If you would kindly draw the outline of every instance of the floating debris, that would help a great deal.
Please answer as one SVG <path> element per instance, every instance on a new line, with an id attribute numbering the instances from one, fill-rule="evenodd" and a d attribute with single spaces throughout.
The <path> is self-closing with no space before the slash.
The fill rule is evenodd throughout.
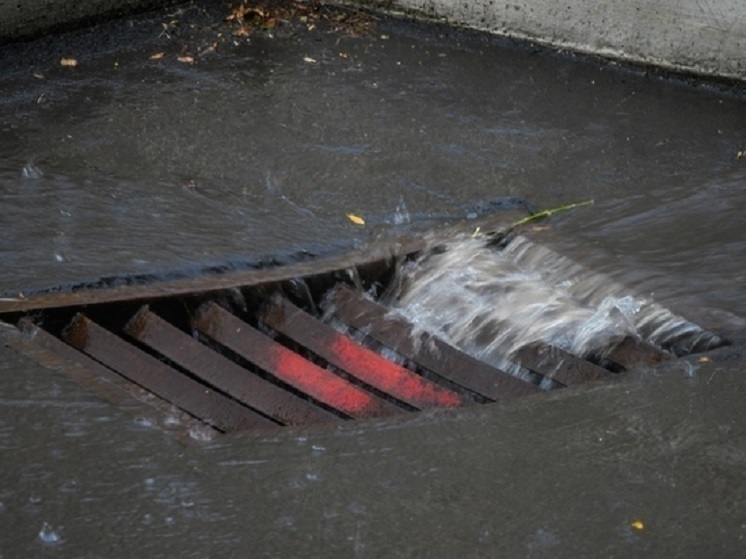
<path id="1" fill-rule="evenodd" d="M 353 223 L 361 226 L 365 225 L 365 220 L 362 218 L 354 214 L 350 213 L 348 215 L 347 213 L 347 218 Z"/>

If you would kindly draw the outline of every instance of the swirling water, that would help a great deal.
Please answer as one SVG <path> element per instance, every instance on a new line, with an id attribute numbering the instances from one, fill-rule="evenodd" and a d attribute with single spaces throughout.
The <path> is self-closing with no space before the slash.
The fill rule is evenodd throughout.
<path id="1" fill-rule="evenodd" d="M 642 313 L 656 304 L 687 317 L 703 306 L 739 317 L 746 315 L 746 244 L 743 215 L 746 160 L 736 158 L 745 141 L 746 103 L 743 94 L 528 48 L 465 33 L 381 19 L 376 32 L 363 38 L 315 31 L 293 36 L 235 38 L 221 28 L 224 13 L 202 15 L 197 3 L 178 15 L 164 13 L 0 49 L 0 292 L 9 294 L 109 277 L 250 261 L 271 254 L 341 252 L 393 228 L 418 233 L 442 218 L 465 218 L 487 200 L 519 195 L 544 208 L 594 197 L 594 206 L 558 215 L 536 239 L 515 244 L 510 259 L 467 241 L 441 258 L 458 258 L 453 274 L 482 269 L 504 283 L 502 292 L 477 277 L 432 295 L 435 309 L 455 315 L 437 323 L 448 336 L 467 310 L 477 321 L 514 304 L 551 319 L 543 304 L 554 304 L 556 328 L 526 326 L 521 336 L 547 336 L 559 343 L 595 343 L 596 325 L 636 333 Z M 281 436 L 185 448 L 144 420 L 111 406 L 71 381 L 3 347 L 0 365 L 0 556 L 150 557 L 261 556 L 387 556 L 393 548 L 403 556 L 528 556 L 543 548 L 560 555 L 614 554 L 620 545 L 665 544 L 673 555 L 734 554 L 711 534 L 742 534 L 737 485 L 743 472 L 741 384 L 732 363 L 688 364 L 687 374 L 645 378 L 584 395 L 559 395 L 549 403 L 413 416 L 408 422 L 358 425 L 339 432 L 290 430 Z M 214 53 L 185 66 L 175 56 L 213 43 L 219 31 L 231 37 Z M 652 539 L 628 532 L 629 520 L 645 512 L 662 527 Z M 561 275 L 566 258 L 586 270 L 591 283 Z M 77 68 L 59 68 L 59 57 L 75 55 Z M 365 228 L 348 222 L 347 212 L 365 217 Z M 464 336 L 486 349 L 493 339 Z M 156 52 L 168 52 L 160 62 L 149 59 Z"/>

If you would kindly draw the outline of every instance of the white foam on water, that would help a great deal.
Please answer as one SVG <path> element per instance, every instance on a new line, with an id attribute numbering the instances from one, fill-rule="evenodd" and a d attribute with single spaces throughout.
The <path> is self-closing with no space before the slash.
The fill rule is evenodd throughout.
<path id="1" fill-rule="evenodd" d="M 415 326 L 414 336 L 417 341 L 424 332 L 433 333 L 447 342 L 482 360 L 528 378 L 532 374 L 510 363 L 511 356 L 523 346 L 534 343 L 548 343 L 579 356 L 601 356 L 614 344 L 629 336 L 667 347 L 681 340 L 684 345 L 692 346 L 712 335 L 660 306 L 649 298 L 639 296 L 605 276 L 594 273 L 571 260 L 519 236 L 510 241 L 504 249 L 498 249 L 482 236 L 457 239 L 424 252 L 420 258 L 403 266 L 395 289 L 385 295 L 383 302 Z M 691 347 L 681 347 L 676 350 L 690 351 Z"/>

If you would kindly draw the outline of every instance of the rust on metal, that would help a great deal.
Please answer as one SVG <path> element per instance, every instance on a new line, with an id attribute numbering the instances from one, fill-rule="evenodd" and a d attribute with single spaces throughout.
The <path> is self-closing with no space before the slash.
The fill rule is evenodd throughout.
<path id="1" fill-rule="evenodd" d="M 159 317 L 144 306 L 124 327 L 124 332 L 146 345 L 203 381 L 244 404 L 284 425 L 303 425 L 315 423 L 328 423 L 339 419 L 335 416 L 313 404 L 264 380 L 213 350 Z M 268 425 L 274 424 L 267 419 L 261 418 Z"/>
<path id="2" fill-rule="evenodd" d="M 465 404 L 464 400 L 458 394 L 382 357 L 376 353 L 335 330 L 330 326 L 317 320 L 282 297 L 275 297 L 267 310 L 262 316 L 262 320 L 270 327 L 295 341 L 333 365 L 367 384 L 408 404 L 417 409 L 423 409 L 431 407 L 455 407 Z"/>
<path id="3" fill-rule="evenodd" d="M 193 326 L 204 334 L 283 382 L 307 394 L 313 398 L 353 418 L 368 418 L 385 416 L 400 412 L 396 407 L 327 370 L 321 368 L 273 340 L 253 327 L 212 302 L 203 306 L 193 320 Z"/>
<path id="4" fill-rule="evenodd" d="M 669 360 L 674 359 L 674 356 L 664 351 L 649 343 L 630 336 L 625 336 L 620 342 L 612 344 L 609 347 L 600 357 L 608 360 L 626 369 L 631 369 L 639 366 L 654 365 Z"/>
<path id="5" fill-rule="evenodd" d="M 539 388 L 531 384 L 476 359 L 435 337 L 424 334 L 419 340 L 415 339 L 412 326 L 400 317 L 389 316 L 388 309 L 366 298 L 346 285 L 337 285 L 330 296 L 335 315 L 347 325 L 365 333 L 410 360 L 453 383 L 494 401 L 505 401 L 539 392 Z"/>
<path id="6" fill-rule="evenodd" d="M 62 334 L 62 338 L 72 346 L 114 370 L 123 376 L 164 399 L 172 402 L 182 409 L 220 430 L 227 432 L 265 427 L 265 419 L 254 411 L 189 378 L 93 322 L 82 314 L 77 314 Z"/>
<path id="7" fill-rule="evenodd" d="M 510 355 L 509 359 L 528 369 L 563 385 L 568 386 L 610 378 L 612 373 L 601 367 L 590 362 L 577 357 L 559 348 L 544 344 L 529 344 L 518 349 L 514 354 Z"/>

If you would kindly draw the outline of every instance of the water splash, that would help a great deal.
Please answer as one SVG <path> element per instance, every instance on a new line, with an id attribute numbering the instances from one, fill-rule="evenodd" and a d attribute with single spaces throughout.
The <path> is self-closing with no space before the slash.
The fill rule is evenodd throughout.
<path id="1" fill-rule="evenodd" d="M 403 195 L 398 202 L 393 218 L 393 223 L 396 225 L 400 225 L 407 224 L 411 223 L 411 217 L 404 200 Z"/>
<path id="2" fill-rule="evenodd" d="M 462 238 L 426 251 L 418 259 L 403 266 L 392 290 L 384 296 L 384 302 L 415 326 L 415 340 L 424 332 L 431 332 L 473 356 L 522 376 L 530 376 L 530 372 L 519 370 L 510 357 L 527 344 L 548 343 L 580 356 L 602 358 L 607 351 L 626 337 L 641 339 L 677 354 L 691 351 L 696 347 L 716 345 L 720 340 L 697 326 L 663 308 L 651 300 L 635 294 L 605 276 L 591 272 L 573 261 L 519 236 L 513 239 L 501 250 L 490 244 L 485 237 Z"/>
<path id="3" fill-rule="evenodd" d="M 34 180 L 42 178 L 44 174 L 35 164 L 31 163 L 27 163 L 21 170 L 21 178 L 26 179 Z"/>
<path id="4" fill-rule="evenodd" d="M 41 529 L 38 534 L 38 540 L 43 543 L 47 545 L 57 545 L 63 543 L 63 538 L 59 530 L 55 529 L 48 522 L 44 522 Z"/>

